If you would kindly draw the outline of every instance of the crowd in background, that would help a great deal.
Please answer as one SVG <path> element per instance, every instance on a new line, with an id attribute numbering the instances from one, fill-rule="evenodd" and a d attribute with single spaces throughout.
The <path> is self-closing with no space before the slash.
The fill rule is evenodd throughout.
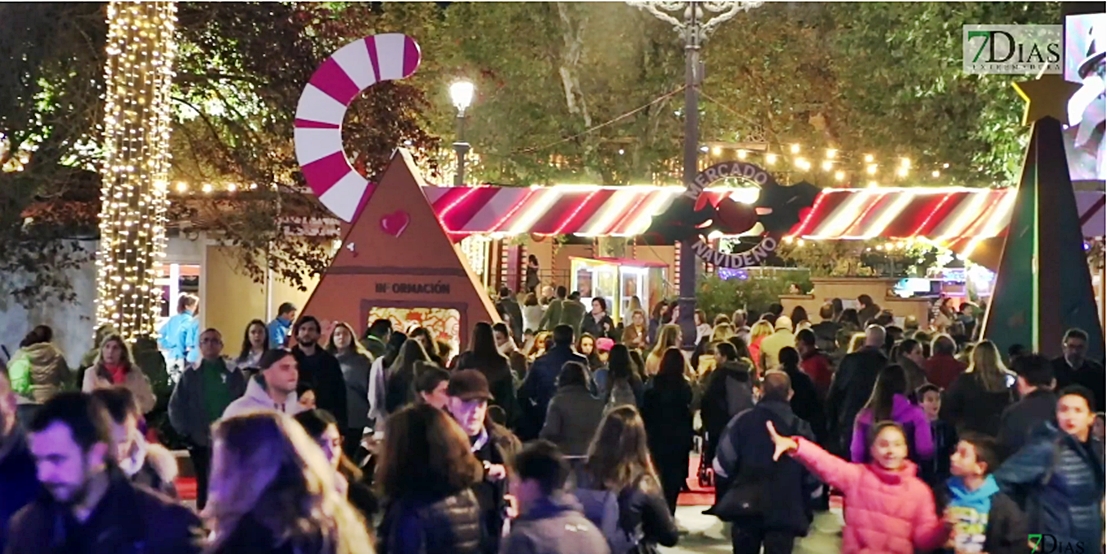
<path id="1" fill-rule="evenodd" d="M 975 342 L 978 307 L 940 302 L 924 328 L 909 317 L 898 328 L 891 313 L 862 296 L 857 310 L 830 301 L 812 322 L 804 309 L 774 305 L 765 313 L 695 314 L 696 350 L 684 354 L 677 303 L 660 302 L 647 314 L 635 297 L 624 318 L 615 322 L 603 297 L 584 303 L 576 292 L 536 285 L 521 301 L 505 287 L 495 302 L 504 322 L 475 324 L 465 349 L 457 353 L 421 326 L 401 331 L 385 319 L 373 321 L 361 337 L 349 323 L 337 322 L 326 337 L 318 320 L 284 303 L 273 322 L 250 321 L 238 349 L 227 353 L 221 331 L 199 328 L 196 297 L 184 294 L 157 343 L 173 390 L 162 402 L 125 341 L 105 328 L 90 363 L 71 373 L 45 326 L 32 329 L 0 379 L 0 534 L 12 554 L 43 544 L 52 552 L 207 552 L 344 553 L 651 552 L 681 539 L 673 514 L 693 468 L 702 484 L 715 485 L 716 502 L 709 512 L 730 523 L 734 553 L 787 552 L 834 497 L 844 502 L 844 552 L 1025 552 L 1027 530 L 1096 550 L 1102 545 L 1104 369 L 1085 357 L 1087 334 L 1074 328 L 1063 337 L 1064 357 L 1051 361 L 1012 345 L 1005 360 L 991 341 Z M 196 513 L 175 500 L 177 471 L 148 417 L 163 403 L 171 429 L 185 444 L 197 482 Z"/>

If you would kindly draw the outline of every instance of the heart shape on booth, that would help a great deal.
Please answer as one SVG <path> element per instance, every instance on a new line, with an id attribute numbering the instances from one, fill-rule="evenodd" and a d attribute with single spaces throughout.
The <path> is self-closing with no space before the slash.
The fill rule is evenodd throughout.
<path id="1" fill-rule="evenodd" d="M 386 233 L 396 238 L 400 236 L 406 229 L 410 222 L 410 215 L 406 212 L 400 210 L 384 216 L 380 220 L 381 229 Z"/>

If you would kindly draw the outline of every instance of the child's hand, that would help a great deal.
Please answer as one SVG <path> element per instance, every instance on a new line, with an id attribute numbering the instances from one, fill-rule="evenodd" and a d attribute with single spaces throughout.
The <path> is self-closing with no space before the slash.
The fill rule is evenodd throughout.
<path id="1" fill-rule="evenodd" d="M 798 449 L 798 443 L 793 439 L 788 437 L 784 437 L 778 434 L 772 422 L 768 420 L 767 427 L 771 439 L 775 446 L 775 450 L 773 456 L 773 461 L 778 461 L 783 454 L 790 454 Z"/>

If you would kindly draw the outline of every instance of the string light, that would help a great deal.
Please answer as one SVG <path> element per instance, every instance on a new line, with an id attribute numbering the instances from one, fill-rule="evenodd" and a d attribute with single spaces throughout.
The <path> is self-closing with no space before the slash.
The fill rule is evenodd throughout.
<path id="1" fill-rule="evenodd" d="M 911 165 L 911 160 L 905 157 L 901 159 L 901 167 L 906 169 L 910 169 Z"/>
<path id="2" fill-rule="evenodd" d="M 866 171 L 868 175 L 875 175 L 877 172 L 877 165 L 873 164 L 867 166 Z"/>
<path id="3" fill-rule="evenodd" d="M 844 171 L 837 171 L 834 175 L 835 179 L 838 181 L 842 181 L 845 179 L 846 175 Z"/>
<path id="4" fill-rule="evenodd" d="M 156 319 L 160 316 L 162 290 L 154 285 L 165 259 L 167 194 L 169 187 L 171 113 L 170 94 L 177 46 L 173 37 L 177 23 L 175 2 L 152 2 L 146 3 L 113 1 L 108 4 L 107 62 L 105 68 L 105 111 L 102 142 L 104 154 L 101 176 L 100 246 L 97 255 L 97 326 L 110 325 L 128 341 L 154 332 Z M 177 183 L 176 190 L 188 189 L 183 183 Z"/>
<path id="5" fill-rule="evenodd" d="M 800 152 L 801 148 L 799 144 L 792 144 L 790 147 L 790 153 L 793 154 L 797 154 Z"/>
<path id="6" fill-rule="evenodd" d="M 835 158 L 837 154 L 837 150 L 835 149 L 830 148 L 826 150 L 826 158 L 830 160 L 835 159 Z"/>
<path id="7" fill-rule="evenodd" d="M 718 156 L 722 153 L 722 148 L 720 146 L 717 146 L 713 147 L 712 152 L 714 156 Z"/>
<path id="8" fill-rule="evenodd" d="M 933 170 L 931 174 L 933 178 L 939 178 L 940 176 L 940 171 L 936 170 Z"/>
<path id="9" fill-rule="evenodd" d="M 795 161 L 795 166 L 803 171 L 807 171 L 811 168 L 811 164 L 806 160 L 802 158 L 796 158 Z"/>
<path id="10" fill-rule="evenodd" d="M 773 165 L 775 164 L 777 160 L 777 156 L 774 154 L 767 154 L 765 157 L 765 162 L 769 165 Z"/>
<path id="11" fill-rule="evenodd" d="M 833 162 L 830 160 L 824 160 L 821 165 L 823 170 L 825 171 L 829 171 L 831 170 L 833 166 Z"/>
<path id="12" fill-rule="evenodd" d="M 872 154 L 868 154 L 866 155 L 865 155 L 864 159 L 867 164 L 869 164 L 873 163 L 875 159 L 873 155 Z"/>
<path id="13" fill-rule="evenodd" d="M 747 150 L 741 149 L 737 151 L 737 155 L 738 159 L 743 160 L 747 158 L 748 152 Z"/>
<path id="14" fill-rule="evenodd" d="M 897 176 L 901 178 L 907 177 L 909 172 L 908 168 L 906 167 L 901 167 L 896 170 L 896 172 Z"/>

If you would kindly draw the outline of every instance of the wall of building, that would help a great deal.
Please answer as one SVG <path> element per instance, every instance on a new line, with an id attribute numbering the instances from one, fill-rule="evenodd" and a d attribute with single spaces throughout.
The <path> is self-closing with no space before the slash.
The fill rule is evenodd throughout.
<path id="1" fill-rule="evenodd" d="M 202 326 L 219 329 L 225 338 L 225 346 L 229 351 L 238 348 L 246 325 L 253 319 L 269 320 L 275 315 L 281 303 L 290 302 L 299 307 L 304 307 L 318 280 L 313 279 L 306 283 L 307 291 L 299 291 L 293 286 L 276 278 L 271 281 L 271 290 L 268 296 L 265 283 L 256 283 L 243 271 L 237 258 L 225 248 L 217 245 L 206 245 L 206 262 L 202 290 Z"/>
<path id="2" fill-rule="evenodd" d="M 54 331 L 54 343 L 63 353 L 71 367 L 75 367 L 83 356 L 92 346 L 95 322 L 96 276 L 95 261 L 91 260 L 80 267 L 67 271 L 66 275 L 72 284 L 76 299 L 71 302 L 61 302 L 55 299 L 37 303 L 28 309 L 9 297 L 0 295 L 0 342 L 7 350 L 9 355 L 14 355 L 23 337 L 36 325 L 49 325 Z M 23 281 L 19 276 L 7 275 L 2 278 L 8 284 L 21 288 Z M 95 251 L 97 241 L 83 241 L 83 247 Z M 57 271 L 44 267 L 41 271 Z"/>

